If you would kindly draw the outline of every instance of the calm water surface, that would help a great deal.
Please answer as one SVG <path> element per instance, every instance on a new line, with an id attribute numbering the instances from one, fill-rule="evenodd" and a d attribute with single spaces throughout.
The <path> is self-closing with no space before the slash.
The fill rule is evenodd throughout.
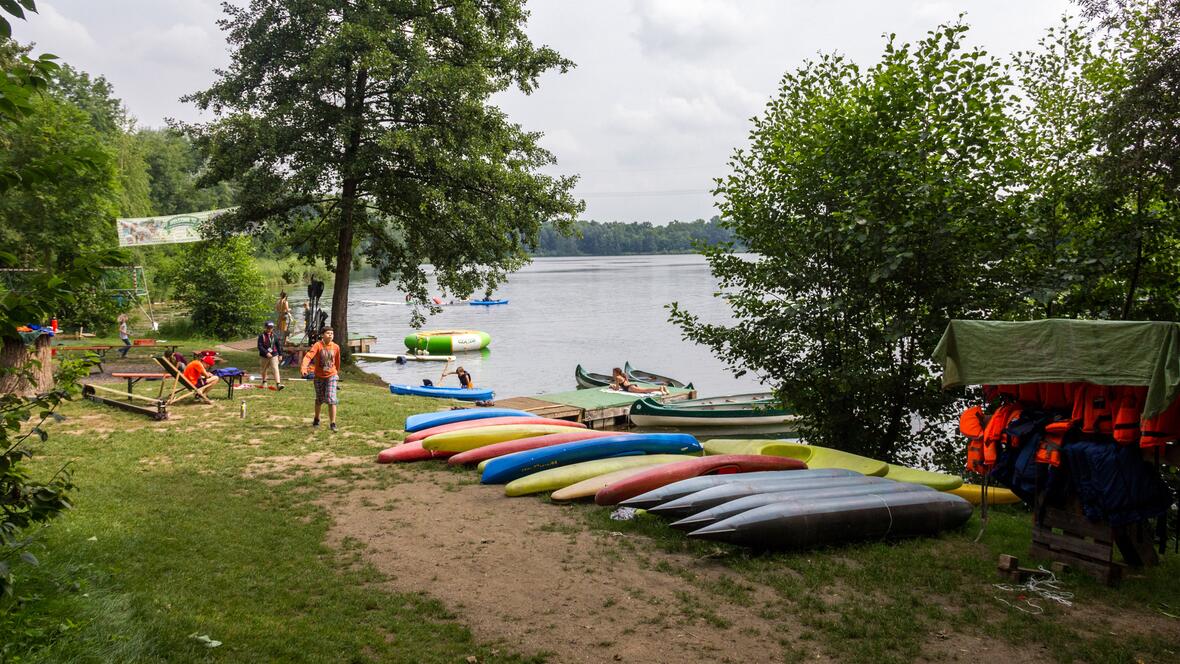
<path id="1" fill-rule="evenodd" d="M 681 339 L 679 329 L 667 321 L 667 304 L 676 301 L 709 322 L 730 322 L 727 306 L 712 296 L 717 285 L 701 255 L 669 256 L 542 258 L 516 273 L 493 296 L 511 302 L 501 306 L 452 306 L 429 318 L 423 329 L 474 329 L 489 333 L 493 341 L 485 351 L 456 354 L 457 362 L 473 374 L 477 385 L 493 387 L 498 398 L 533 395 L 575 389 L 574 370 L 579 362 L 590 371 L 605 373 L 629 360 L 638 368 L 695 383 L 700 397 L 750 392 L 763 389 L 751 374 L 737 379 L 705 348 Z M 392 287 L 379 287 L 371 280 L 355 282 L 350 291 L 350 332 L 376 335 L 375 353 L 405 353 L 403 338 L 412 332 L 409 307 L 396 305 L 365 305 L 362 300 L 404 301 L 404 295 Z M 442 362 L 410 362 L 403 366 L 390 362 L 364 363 L 364 367 L 389 382 L 419 384 L 426 377 L 438 383 Z M 458 385 L 454 375 L 442 384 Z"/>

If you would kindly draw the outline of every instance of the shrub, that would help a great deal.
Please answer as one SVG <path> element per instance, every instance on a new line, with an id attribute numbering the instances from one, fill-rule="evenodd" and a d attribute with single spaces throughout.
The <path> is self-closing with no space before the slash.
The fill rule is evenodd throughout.
<path id="1" fill-rule="evenodd" d="M 189 254 L 181 277 L 176 280 L 177 296 L 190 309 L 193 326 L 198 332 L 219 339 L 229 339 L 244 336 L 256 331 L 267 313 L 266 292 L 261 275 L 255 264 L 249 240 L 240 236 L 223 240 L 211 240 L 195 245 Z"/>

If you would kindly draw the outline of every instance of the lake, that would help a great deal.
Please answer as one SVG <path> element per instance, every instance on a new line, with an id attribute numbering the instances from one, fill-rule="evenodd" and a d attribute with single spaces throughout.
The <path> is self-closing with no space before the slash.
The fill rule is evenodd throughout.
<path id="1" fill-rule="evenodd" d="M 429 318 L 423 329 L 471 329 L 485 331 L 493 338 L 487 350 L 457 354 L 457 362 L 473 374 L 477 386 L 493 387 L 498 398 L 575 390 L 574 369 L 579 362 L 589 371 L 605 373 L 629 360 L 634 367 L 694 383 L 701 397 L 751 392 L 763 389 L 751 374 L 737 380 L 707 349 L 682 339 L 679 329 L 668 321 L 667 304 L 675 301 L 709 322 L 730 322 L 727 305 L 712 296 L 717 287 L 704 258 L 698 255 L 541 258 L 516 273 L 493 296 L 511 301 L 506 305 L 486 307 L 465 305 L 444 307 L 442 312 Z M 398 305 L 365 305 L 361 300 L 404 301 L 404 295 L 392 286 L 378 287 L 374 280 L 359 280 L 350 289 L 350 333 L 376 335 L 375 353 L 405 353 L 403 338 L 412 332 L 409 307 Z M 419 384 L 425 377 L 437 382 L 444 363 L 426 362 L 366 362 L 361 366 L 389 382 Z M 454 376 L 448 376 L 444 385 L 458 385 Z"/>

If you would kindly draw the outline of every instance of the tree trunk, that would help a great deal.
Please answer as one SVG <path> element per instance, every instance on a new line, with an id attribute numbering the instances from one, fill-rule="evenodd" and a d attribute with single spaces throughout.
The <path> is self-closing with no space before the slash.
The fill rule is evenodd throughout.
<path id="1" fill-rule="evenodd" d="M 49 335 L 41 335 L 35 343 L 32 355 L 28 346 L 21 340 L 5 339 L 0 350 L 0 368 L 9 369 L 25 369 L 31 359 L 39 360 L 41 364 L 39 368 L 28 367 L 33 379 L 32 383 L 19 373 L 0 375 L 0 394 L 15 394 L 19 396 L 30 397 L 53 388 L 53 370 L 51 354 L 50 339 Z"/>
<path id="2" fill-rule="evenodd" d="M 1129 320 L 1133 309 L 1135 295 L 1138 285 L 1143 259 L 1143 238 L 1144 232 L 1142 221 L 1142 191 L 1136 191 L 1136 215 L 1137 221 L 1136 256 L 1121 315 L 1121 320 Z"/>
<path id="3" fill-rule="evenodd" d="M 348 345 L 348 294 L 353 257 L 352 253 L 358 192 L 360 182 L 354 171 L 361 140 L 368 69 L 361 68 L 358 72 L 354 83 L 346 93 L 345 107 L 350 124 L 342 161 L 341 170 L 344 175 L 342 184 L 338 241 L 333 292 L 331 322 L 335 332 L 336 341 L 341 348 L 343 360 L 350 361 L 351 357 Z"/>

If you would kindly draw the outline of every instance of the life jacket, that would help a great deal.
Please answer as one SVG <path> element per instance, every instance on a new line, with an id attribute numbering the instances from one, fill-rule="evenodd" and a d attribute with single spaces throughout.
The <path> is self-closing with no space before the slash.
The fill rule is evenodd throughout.
<path id="1" fill-rule="evenodd" d="M 1161 447 L 1170 441 L 1180 439 L 1180 400 L 1177 400 L 1156 416 L 1143 419 L 1141 423 L 1141 430 L 1139 442 L 1141 448 L 1156 448 Z"/>
<path id="2" fill-rule="evenodd" d="M 985 475 L 996 463 L 998 446 L 1004 444 L 1015 446 L 1019 444 L 1019 440 L 1006 432 L 1007 425 L 1021 414 L 1021 406 L 1015 402 L 1002 405 L 983 425 L 984 417 L 981 407 L 973 407 L 964 412 L 960 418 L 960 431 L 969 438 L 966 468 L 970 471 Z"/>
<path id="3" fill-rule="evenodd" d="M 1040 388 L 1040 384 L 1036 383 L 1026 383 L 1017 385 L 1017 398 L 1024 406 L 1031 407 L 1037 407 L 1042 401 Z"/>
<path id="4" fill-rule="evenodd" d="M 1113 422 L 1115 406 L 1114 390 L 1107 386 L 1086 383 L 1075 390 L 1071 420 L 1083 433 L 1112 435 L 1113 431 Z"/>
<path id="5" fill-rule="evenodd" d="M 1047 410 L 1063 410 L 1072 408 L 1072 384 L 1066 383 L 1038 383 L 1038 394 L 1041 407 Z"/>
<path id="6" fill-rule="evenodd" d="M 1061 453 L 1065 437 L 1073 425 L 1070 421 L 1057 421 L 1046 425 L 1038 446 L 1035 459 L 1036 463 L 1047 464 L 1057 467 L 1061 464 Z"/>
<path id="7" fill-rule="evenodd" d="M 986 419 L 982 408 L 977 405 L 966 410 L 960 415 L 959 426 L 960 433 L 968 438 L 967 460 L 966 467 L 969 471 L 981 474 L 986 471 L 983 467 L 983 441 Z"/>
<path id="8" fill-rule="evenodd" d="M 1122 445 L 1131 445 L 1137 443 L 1140 436 L 1141 418 L 1147 391 L 1147 387 L 1134 387 L 1128 386 L 1117 389 L 1118 397 L 1113 423 L 1113 436 L 1116 442 Z"/>

